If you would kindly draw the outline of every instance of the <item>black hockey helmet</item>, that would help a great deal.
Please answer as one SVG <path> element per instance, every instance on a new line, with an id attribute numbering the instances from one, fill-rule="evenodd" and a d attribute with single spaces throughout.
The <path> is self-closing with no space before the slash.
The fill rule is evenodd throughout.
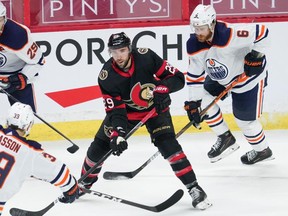
<path id="1" fill-rule="evenodd" d="M 117 49 L 128 46 L 130 50 L 131 42 L 131 41 L 129 37 L 123 32 L 120 33 L 116 33 L 111 35 L 108 42 L 108 48 L 111 49 Z"/>

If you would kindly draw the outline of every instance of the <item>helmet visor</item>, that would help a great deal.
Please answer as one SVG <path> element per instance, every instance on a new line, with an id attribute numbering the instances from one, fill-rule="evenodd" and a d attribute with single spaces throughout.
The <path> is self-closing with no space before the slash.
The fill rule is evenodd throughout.
<path id="1" fill-rule="evenodd" d="M 208 24 L 200 26 L 191 24 L 190 26 L 191 26 L 192 33 L 199 34 L 205 34 L 209 32 L 209 28 Z"/>

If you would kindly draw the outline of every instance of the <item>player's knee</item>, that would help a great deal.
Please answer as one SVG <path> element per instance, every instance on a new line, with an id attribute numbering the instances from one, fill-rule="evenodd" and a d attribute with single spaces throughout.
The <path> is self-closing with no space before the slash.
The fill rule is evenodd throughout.
<path id="1" fill-rule="evenodd" d="M 91 143 L 89 148 L 88 149 L 87 154 L 88 158 L 95 162 L 96 162 L 100 159 L 110 150 L 109 145 L 110 144 L 96 137 L 92 143 Z"/>
<path id="2" fill-rule="evenodd" d="M 237 124 L 239 128 L 243 131 L 244 131 L 249 134 L 250 131 L 257 131 L 262 130 L 262 126 L 260 122 L 258 120 L 250 121 L 245 121 L 235 118 Z"/>
<path id="3" fill-rule="evenodd" d="M 160 135 L 155 138 L 154 144 L 158 149 L 162 156 L 166 159 L 172 155 L 176 152 L 183 150 L 176 139 L 175 135 L 171 133 L 167 133 L 169 134 L 164 134 Z"/>

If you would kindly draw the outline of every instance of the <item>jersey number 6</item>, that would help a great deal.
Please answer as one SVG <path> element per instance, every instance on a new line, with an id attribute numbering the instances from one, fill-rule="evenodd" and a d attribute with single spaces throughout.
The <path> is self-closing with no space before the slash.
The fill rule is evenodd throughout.
<path id="1" fill-rule="evenodd" d="M 240 37 L 248 37 L 249 36 L 249 32 L 246 30 L 238 30 L 237 32 L 237 36 Z"/>

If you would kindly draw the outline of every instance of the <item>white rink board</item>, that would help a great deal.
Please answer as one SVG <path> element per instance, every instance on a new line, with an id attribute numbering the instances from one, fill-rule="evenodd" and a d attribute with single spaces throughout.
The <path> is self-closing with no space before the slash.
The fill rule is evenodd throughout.
<path id="1" fill-rule="evenodd" d="M 45 95 L 45 93 L 53 92 L 97 85 L 97 77 L 102 67 L 102 64 L 93 52 L 91 58 L 93 64 L 88 64 L 88 40 L 100 40 L 104 41 L 104 50 L 100 54 L 107 61 L 109 57 L 106 46 L 109 36 L 113 33 L 125 31 L 132 40 L 136 35 L 147 34 L 139 38 L 137 45 L 139 47 L 147 47 L 151 48 L 162 57 L 163 55 L 163 39 L 167 37 L 167 44 L 177 44 L 177 35 L 179 40 L 179 47 L 182 47 L 182 59 L 177 58 L 178 53 L 176 49 L 168 49 L 168 61 L 173 65 L 184 72 L 187 68 L 186 42 L 190 33 L 190 27 L 184 26 L 152 27 L 143 28 L 109 29 L 44 33 L 34 33 L 33 35 L 36 41 L 47 41 L 51 46 L 51 52 L 46 58 L 46 66 L 41 72 L 39 78 L 35 84 L 38 109 L 38 114 L 46 120 L 50 122 L 59 122 L 66 121 L 102 119 L 105 114 L 101 98 L 64 108 Z M 288 44 L 283 42 L 288 36 L 288 22 L 281 22 L 279 23 L 265 23 L 270 29 L 271 47 L 266 54 L 270 64 L 269 85 L 266 90 L 264 102 L 264 112 L 288 113 L 288 102 L 286 92 L 288 92 L 288 86 L 286 82 L 288 75 L 286 71 L 286 50 L 288 50 Z M 183 103 L 187 98 L 187 88 L 171 95 L 173 100 L 171 108 L 172 115 L 185 115 L 183 108 Z M 79 61 L 71 66 L 66 66 L 60 63 L 56 56 L 57 49 L 59 49 L 62 58 L 66 61 L 70 62 L 77 56 L 76 47 L 70 43 L 64 43 L 68 40 L 75 40 L 80 46 L 81 52 Z M 6 95 L 0 94 L 0 123 L 2 122 L 9 106 Z M 230 99 L 223 102 L 223 112 L 230 113 Z M 99 43 L 93 43 L 92 49 L 96 50 L 100 48 Z M 44 53 L 48 50 L 45 47 L 41 46 Z M 64 45 L 60 48 L 63 43 Z"/>

